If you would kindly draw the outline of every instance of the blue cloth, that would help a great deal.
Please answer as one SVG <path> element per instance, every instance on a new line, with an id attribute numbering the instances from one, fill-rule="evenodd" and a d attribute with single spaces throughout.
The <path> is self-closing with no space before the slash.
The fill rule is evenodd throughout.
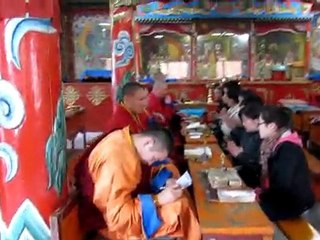
<path id="1" fill-rule="evenodd" d="M 112 74 L 112 71 L 111 70 L 97 69 L 88 69 L 84 71 L 81 75 L 80 79 L 82 79 L 82 80 L 88 77 L 94 77 L 92 78 L 100 77 L 107 78 L 111 78 Z"/>
<path id="2" fill-rule="evenodd" d="M 157 174 L 151 181 L 151 190 L 156 193 L 158 193 L 161 189 L 161 188 L 165 186 L 167 180 L 171 178 L 172 178 L 173 174 L 171 171 L 164 167 L 164 168 L 161 169 Z"/>
<path id="3" fill-rule="evenodd" d="M 314 72 L 316 73 L 311 73 L 307 76 L 309 80 L 319 81 L 320 79 L 320 73 L 318 72 Z"/>
<path id="4" fill-rule="evenodd" d="M 159 166 L 164 164 L 168 164 L 170 162 L 167 160 L 160 160 L 162 161 L 157 161 L 152 164 L 153 167 Z"/>
<path id="5" fill-rule="evenodd" d="M 315 111 L 320 110 L 320 108 L 319 108 L 315 106 L 304 104 L 284 104 L 284 106 L 288 108 L 292 111 L 294 112 L 305 111 Z"/>
<path id="6" fill-rule="evenodd" d="M 188 108 L 184 109 L 181 109 L 179 112 L 189 116 L 193 115 L 196 116 L 201 117 L 206 111 L 206 109 L 204 108 Z"/>
<path id="7" fill-rule="evenodd" d="M 152 197 L 150 194 L 141 194 L 137 196 L 139 197 L 142 214 L 142 224 L 144 232 L 148 239 L 150 239 L 160 227 L 162 223 L 159 217 L 158 218 L 157 210 Z"/>

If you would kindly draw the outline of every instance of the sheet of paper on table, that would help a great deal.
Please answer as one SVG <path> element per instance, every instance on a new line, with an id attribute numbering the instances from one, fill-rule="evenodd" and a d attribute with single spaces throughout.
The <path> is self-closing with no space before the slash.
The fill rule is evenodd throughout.
<path id="1" fill-rule="evenodd" d="M 222 202 L 231 202 L 229 203 L 236 202 L 240 202 L 244 203 L 249 202 L 254 202 L 256 198 L 256 194 L 255 194 L 254 190 L 250 189 L 217 189 L 217 193 L 219 201 Z"/>
<path id="2" fill-rule="evenodd" d="M 212 152 L 210 147 L 206 146 L 204 147 L 198 147 L 186 149 L 184 150 L 184 154 L 186 157 L 190 156 L 195 157 L 199 157 L 204 154 L 205 154 L 209 157 L 212 157 Z"/>
<path id="3" fill-rule="evenodd" d="M 201 128 L 203 129 L 207 126 L 204 124 L 199 123 L 201 122 L 194 122 L 192 123 L 191 123 L 188 125 L 186 127 L 187 130 L 194 129 L 196 129 Z"/>

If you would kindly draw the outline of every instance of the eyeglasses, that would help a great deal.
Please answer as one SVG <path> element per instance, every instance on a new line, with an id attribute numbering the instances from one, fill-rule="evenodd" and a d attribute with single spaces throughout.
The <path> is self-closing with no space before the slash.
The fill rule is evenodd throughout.
<path id="1" fill-rule="evenodd" d="M 261 122 L 257 124 L 259 125 L 257 126 L 263 125 L 261 124 L 265 124 L 265 122 Z"/>

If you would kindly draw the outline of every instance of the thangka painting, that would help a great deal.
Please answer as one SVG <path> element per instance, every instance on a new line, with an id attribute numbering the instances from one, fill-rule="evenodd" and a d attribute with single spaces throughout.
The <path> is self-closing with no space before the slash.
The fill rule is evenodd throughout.
<path id="1" fill-rule="evenodd" d="M 190 77 L 190 72 L 189 72 L 191 60 L 190 58 L 191 54 L 191 37 L 186 34 L 180 34 L 172 32 L 163 32 L 161 33 L 155 33 L 148 35 L 141 36 L 141 47 L 142 57 L 143 75 L 153 75 L 159 71 L 165 75 L 167 79 L 182 79 Z"/>
<path id="2" fill-rule="evenodd" d="M 87 13 L 85 14 L 76 14 L 73 19 L 72 28 L 73 39 L 74 45 L 74 62 L 75 78 L 78 79 L 82 78 L 81 75 L 87 70 L 94 70 L 111 69 L 111 54 L 112 48 L 110 39 L 111 23 L 110 19 L 108 14 L 94 13 Z"/>

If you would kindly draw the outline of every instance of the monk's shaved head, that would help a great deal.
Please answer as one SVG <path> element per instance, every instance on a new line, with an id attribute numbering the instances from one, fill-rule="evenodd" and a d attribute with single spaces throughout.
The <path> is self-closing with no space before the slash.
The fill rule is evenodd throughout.
<path id="1" fill-rule="evenodd" d="M 126 96 L 135 94 L 137 91 L 141 90 L 145 90 L 145 87 L 141 84 L 137 82 L 129 82 L 125 84 L 122 89 L 123 96 Z"/>
<path id="2" fill-rule="evenodd" d="M 153 87 L 152 91 L 155 95 L 159 97 L 163 97 L 167 94 L 168 84 L 164 81 L 155 81 L 153 85 Z"/>
<path id="3" fill-rule="evenodd" d="M 154 150 L 158 151 L 159 150 L 163 151 L 163 150 L 168 152 L 169 154 L 173 149 L 173 147 L 174 143 L 172 135 L 167 129 L 163 128 L 158 128 L 160 129 L 151 130 L 147 130 L 143 132 L 140 134 L 141 136 L 150 137 L 154 139 Z"/>
<path id="4" fill-rule="evenodd" d="M 122 89 L 122 93 L 123 97 L 122 101 L 126 107 L 130 112 L 138 114 L 144 112 L 148 105 L 148 94 L 149 94 L 146 88 L 141 84 L 137 82 L 129 82 L 124 85 Z"/>

